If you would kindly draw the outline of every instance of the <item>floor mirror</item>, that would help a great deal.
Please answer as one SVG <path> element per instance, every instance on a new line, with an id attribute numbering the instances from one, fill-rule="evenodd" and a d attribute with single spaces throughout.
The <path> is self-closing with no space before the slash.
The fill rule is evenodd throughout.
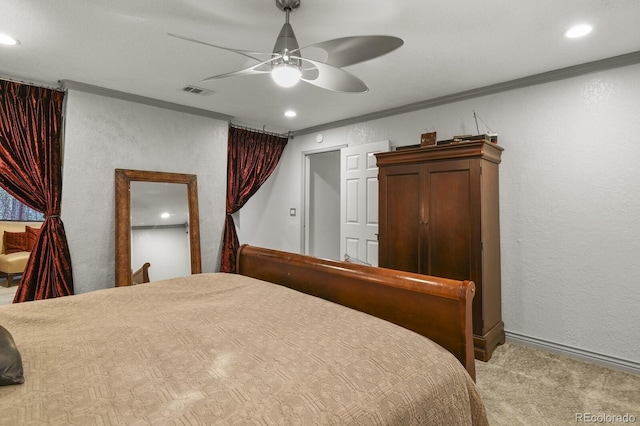
<path id="1" fill-rule="evenodd" d="M 128 286 L 140 282 L 134 277 L 145 276 L 146 281 L 170 278 L 191 274 L 201 273 L 201 261 L 197 183 L 196 175 L 142 170 L 115 169 L 115 286 Z M 144 274 L 135 274 L 140 268 L 144 268 Z"/>

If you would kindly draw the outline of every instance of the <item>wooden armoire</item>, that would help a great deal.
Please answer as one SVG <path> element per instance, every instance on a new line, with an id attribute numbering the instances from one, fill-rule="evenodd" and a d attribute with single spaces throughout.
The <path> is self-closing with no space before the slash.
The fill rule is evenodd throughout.
<path id="1" fill-rule="evenodd" d="M 498 169 L 503 148 L 486 140 L 399 150 L 376 154 L 379 171 L 379 266 L 429 275 L 476 282 L 476 294 L 473 301 L 473 325 L 475 357 L 486 362 L 498 344 L 504 343 L 505 336 L 501 313 L 501 285 Z"/>

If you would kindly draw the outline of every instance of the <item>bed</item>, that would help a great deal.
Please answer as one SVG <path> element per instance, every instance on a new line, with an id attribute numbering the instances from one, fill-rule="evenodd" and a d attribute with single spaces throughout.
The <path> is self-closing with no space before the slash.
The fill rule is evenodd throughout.
<path id="1" fill-rule="evenodd" d="M 98 291 L 63 298 L 0 306 L 0 324 L 10 331 L 23 360 L 25 384 L 0 386 L 0 424 L 172 424 L 339 425 L 347 424 L 426 425 L 488 424 L 474 381 L 471 308 L 474 287 L 472 282 L 456 281 L 327 260 L 243 245 L 238 253 L 238 274 L 211 273 Z"/>

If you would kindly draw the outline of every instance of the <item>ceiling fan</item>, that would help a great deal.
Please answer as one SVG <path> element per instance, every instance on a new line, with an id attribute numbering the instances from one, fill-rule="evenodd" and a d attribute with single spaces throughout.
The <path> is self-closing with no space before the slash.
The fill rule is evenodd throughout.
<path id="1" fill-rule="evenodd" d="M 301 80 L 321 88 L 339 92 L 365 92 L 369 90 L 364 82 L 341 68 L 346 66 L 353 65 L 382 55 L 392 51 L 403 45 L 403 40 L 397 37 L 377 35 L 347 37 L 329 40 L 301 48 L 299 46 L 289 19 L 290 12 L 300 7 L 300 0 L 275 0 L 277 7 L 286 13 L 286 20 L 276 40 L 273 52 L 255 52 L 229 48 L 175 34 L 167 33 L 170 36 L 237 53 L 257 61 L 257 64 L 240 70 L 213 76 L 200 81 L 204 82 L 229 77 L 270 73 L 276 83 L 284 87 L 292 87 Z M 306 48 L 315 48 L 323 50 L 326 54 L 326 59 L 322 61 L 303 58 L 301 51 Z"/>

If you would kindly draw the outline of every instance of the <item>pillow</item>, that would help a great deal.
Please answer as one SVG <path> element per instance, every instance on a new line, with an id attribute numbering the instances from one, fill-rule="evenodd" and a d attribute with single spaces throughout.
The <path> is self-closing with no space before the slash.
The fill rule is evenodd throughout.
<path id="1" fill-rule="evenodd" d="M 31 252 L 40 234 L 41 229 L 39 228 L 33 228 L 29 226 L 26 226 L 26 239 L 25 250 Z"/>
<path id="2" fill-rule="evenodd" d="M 0 326 L 0 386 L 18 384 L 24 383 L 24 376 L 21 356 L 10 333 L 4 327 Z"/>
<path id="3" fill-rule="evenodd" d="M 4 231 L 3 240 L 4 254 L 8 254 L 17 252 L 26 251 L 26 232 L 12 232 Z"/>

